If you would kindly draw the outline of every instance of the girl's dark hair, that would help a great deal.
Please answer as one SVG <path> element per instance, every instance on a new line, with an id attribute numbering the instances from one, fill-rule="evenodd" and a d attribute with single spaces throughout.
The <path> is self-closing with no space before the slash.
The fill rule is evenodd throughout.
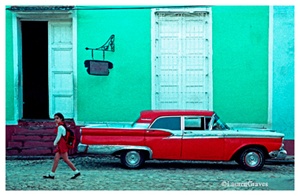
<path id="1" fill-rule="evenodd" d="M 61 119 L 62 119 L 63 122 L 65 120 L 63 114 L 59 113 L 57 113 L 53 116 L 57 116 Z"/>

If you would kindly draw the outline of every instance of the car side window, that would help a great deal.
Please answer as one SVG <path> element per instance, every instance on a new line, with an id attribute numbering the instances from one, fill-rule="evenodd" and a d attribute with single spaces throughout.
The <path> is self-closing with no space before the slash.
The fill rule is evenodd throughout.
<path id="1" fill-rule="evenodd" d="M 209 128 L 209 123 L 211 119 L 211 117 L 205 117 L 195 116 L 191 116 L 189 117 L 185 117 L 184 120 L 184 130 L 208 130 Z"/>
<path id="2" fill-rule="evenodd" d="M 185 117 L 184 120 L 185 130 L 204 130 L 205 124 L 204 117 L 198 117 L 194 116 L 196 117 Z"/>
<path id="3" fill-rule="evenodd" d="M 181 130 L 180 121 L 180 117 L 161 117 L 163 118 L 159 118 L 152 124 L 150 128 L 166 129 L 175 130 Z"/>

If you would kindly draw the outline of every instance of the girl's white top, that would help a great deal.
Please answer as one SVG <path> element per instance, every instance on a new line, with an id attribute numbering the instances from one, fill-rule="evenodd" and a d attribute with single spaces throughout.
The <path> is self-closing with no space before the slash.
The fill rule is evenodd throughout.
<path id="1" fill-rule="evenodd" d="M 56 137 L 53 144 L 54 144 L 55 147 L 59 141 L 61 138 L 61 137 L 66 135 L 66 130 L 64 126 L 60 125 L 58 128 L 57 136 Z"/>

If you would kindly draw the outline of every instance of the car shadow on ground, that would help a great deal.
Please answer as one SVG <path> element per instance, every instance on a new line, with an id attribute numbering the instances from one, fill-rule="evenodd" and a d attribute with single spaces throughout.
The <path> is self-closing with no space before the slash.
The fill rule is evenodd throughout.
<path id="1" fill-rule="evenodd" d="M 144 166 L 144 169 L 210 169 L 215 170 L 213 169 L 224 170 L 239 170 L 241 169 L 237 163 L 233 162 L 217 162 L 189 161 L 147 161 Z"/>
<path id="2" fill-rule="evenodd" d="M 168 170 L 185 169 L 185 170 L 189 169 L 193 169 L 222 170 L 244 170 L 234 161 L 225 162 L 217 161 L 181 161 L 159 160 L 147 160 L 144 164 L 140 169 L 149 170 L 155 169 L 162 170 L 166 169 Z M 97 156 L 93 157 L 81 157 L 79 160 L 75 158 L 74 161 L 75 164 L 80 166 L 80 168 L 99 169 L 99 168 L 106 169 L 129 169 L 124 167 L 121 163 L 119 158 L 110 156 Z M 272 166 L 279 165 L 286 165 L 293 164 L 293 162 L 282 162 L 270 161 L 266 160 L 265 165 L 262 169 L 264 171 L 272 171 Z"/>
<path id="3" fill-rule="evenodd" d="M 240 166 L 235 162 L 233 161 L 228 162 L 196 161 L 181 161 L 159 160 L 147 160 L 144 164 L 140 169 L 150 170 L 153 169 L 169 169 L 173 170 L 178 169 L 212 169 L 212 170 L 216 169 L 223 170 L 241 170 Z M 98 157 L 87 157 L 83 159 L 80 160 L 74 159 L 74 163 L 82 168 L 97 169 L 101 168 L 106 169 L 104 168 L 110 169 L 114 168 L 115 169 L 119 168 L 123 169 L 127 169 L 121 163 L 119 158 L 115 157 L 104 156 L 100 156 Z"/>

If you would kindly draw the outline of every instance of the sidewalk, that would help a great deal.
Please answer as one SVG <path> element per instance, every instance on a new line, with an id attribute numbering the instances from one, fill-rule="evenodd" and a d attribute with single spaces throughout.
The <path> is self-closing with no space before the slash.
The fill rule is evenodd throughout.
<path id="1" fill-rule="evenodd" d="M 26 159 L 6 159 L 6 190 L 294 190 L 294 166 L 293 162 L 288 163 L 270 162 L 266 163 L 262 170 L 258 172 L 243 171 L 234 161 L 228 162 L 169 161 L 158 161 L 154 160 L 146 162 L 144 167 L 136 170 L 122 168 L 121 164 L 119 159 L 114 157 L 89 157 L 78 156 L 69 158 L 81 172 L 81 176 L 72 181 L 70 177 L 74 175 L 72 171 L 61 159 L 54 180 L 47 179 L 43 179 L 42 176 L 49 172 L 53 163 L 53 157 L 45 157 L 41 159 L 34 159 L 30 160 Z"/>

